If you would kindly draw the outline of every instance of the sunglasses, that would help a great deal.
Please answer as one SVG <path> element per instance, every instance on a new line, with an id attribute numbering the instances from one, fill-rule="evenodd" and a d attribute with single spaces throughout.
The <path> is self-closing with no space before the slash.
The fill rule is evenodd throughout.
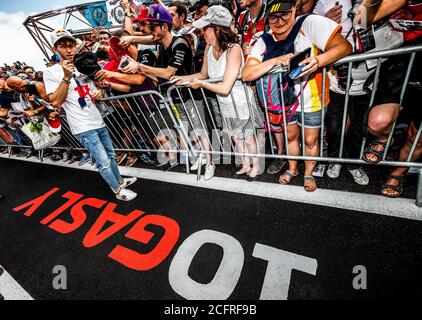
<path id="1" fill-rule="evenodd" d="M 279 14 L 275 14 L 271 15 L 268 17 L 268 21 L 271 23 L 276 23 L 278 19 L 284 22 L 288 21 L 291 17 L 292 15 L 292 11 L 289 11 L 284 13 Z"/>
<path id="2" fill-rule="evenodd" d="M 18 77 L 23 80 L 26 80 L 30 78 L 29 75 L 25 74 L 19 74 Z"/>
<path id="3" fill-rule="evenodd" d="M 160 26 L 162 25 L 159 23 L 149 23 L 149 26 L 148 24 L 150 31 L 151 29 L 151 31 L 155 29 L 155 27 Z"/>

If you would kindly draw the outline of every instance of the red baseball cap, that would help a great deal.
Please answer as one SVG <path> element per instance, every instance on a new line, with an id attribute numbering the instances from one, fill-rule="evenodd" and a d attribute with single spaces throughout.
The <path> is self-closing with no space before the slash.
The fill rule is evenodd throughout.
<path id="1" fill-rule="evenodd" d="M 134 19 L 133 22 L 137 22 L 146 21 L 147 17 L 148 19 L 148 15 L 149 11 L 148 8 L 144 8 L 142 9 L 141 9 L 140 13 L 137 18 Z"/>
<path id="2" fill-rule="evenodd" d="M 129 51 L 126 49 L 121 48 L 118 44 L 119 44 L 120 40 L 118 37 L 114 36 L 110 38 L 110 49 L 109 53 L 110 57 L 110 60 L 114 60 L 120 62 L 121 58 L 125 55 L 130 55 Z"/>
<path id="3" fill-rule="evenodd" d="M 49 123 L 49 128 L 52 133 L 59 133 L 61 130 L 61 122 L 59 118 L 60 117 L 47 117 L 48 125 Z"/>

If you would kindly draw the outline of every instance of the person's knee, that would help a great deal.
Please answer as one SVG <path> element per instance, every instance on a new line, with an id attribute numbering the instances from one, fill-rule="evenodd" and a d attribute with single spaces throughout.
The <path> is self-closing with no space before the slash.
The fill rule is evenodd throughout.
<path id="1" fill-rule="evenodd" d="M 368 126 L 369 130 L 375 133 L 382 132 L 391 127 L 394 122 L 394 118 L 392 115 L 388 114 L 381 113 L 377 113 L 369 117 L 368 122 Z"/>
<path id="2" fill-rule="evenodd" d="M 296 131 L 294 131 L 289 132 L 288 130 L 288 142 L 291 143 L 299 140 L 300 135 L 300 131 L 298 131 L 294 130 Z"/>
<path id="3" fill-rule="evenodd" d="M 308 135 L 305 134 L 305 144 L 307 148 L 312 149 L 313 149 L 318 147 L 318 136 Z"/>
<path id="4" fill-rule="evenodd" d="M 107 169 L 111 168 L 111 162 L 108 158 L 107 160 L 99 161 L 97 163 L 97 167 L 100 173 Z"/>
<path id="5" fill-rule="evenodd" d="M 368 122 L 368 128 L 371 132 L 376 133 L 381 133 L 390 128 L 394 123 L 397 117 L 397 113 L 394 107 L 389 105 L 388 108 L 379 108 L 372 110 L 369 115 Z"/>

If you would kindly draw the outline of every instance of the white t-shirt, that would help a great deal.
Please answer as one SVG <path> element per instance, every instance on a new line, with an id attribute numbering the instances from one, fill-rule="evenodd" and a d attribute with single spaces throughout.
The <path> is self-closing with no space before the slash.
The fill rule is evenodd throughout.
<path id="1" fill-rule="evenodd" d="M 105 124 L 98 109 L 91 99 L 91 93 L 97 89 L 91 80 L 87 76 L 76 73 L 75 76 L 81 86 L 78 86 L 74 78 L 72 78 L 69 86 L 67 98 L 62 105 L 66 113 L 66 117 L 70 127 L 72 134 L 76 135 L 84 132 L 105 127 Z M 49 68 L 48 67 L 44 73 L 44 81 L 46 89 L 46 93 L 50 94 L 55 92 L 61 83 L 64 76 L 64 72 L 61 65 L 57 64 Z M 78 101 L 81 96 L 85 99 L 87 106 L 81 107 Z"/>
<path id="2" fill-rule="evenodd" d="M 334 6 L 336 2 L 343 6 L 342 11 L 342 19 L 341 24 L 343 28 L 342 33 L 343 37 L 346 37 L 348 33 L 349 33 L 347 40 L 353 45 L 353 32 L 349 32 L 352 28 L 352 23 L 351 19 L 347 17 L 347 13 L 349 12 L 352 7 L 351 0 L 318 0 L 313 13 L 323 16 Z M 367 71 L 366 63 L 362 63 L 352 69 L 352 77 L 353 81 L 350 88 L 349 92 L 351 96 L 361 95 L 365 94 L 363 87 L 365 83 L 368 78 L 375 70 Z M 339 87 L 337 78 L 329 71 L 330 83 L 330 90 L 340 94 L 345 94 L 345 91 Z"/>
<path id="3" fill-rule="evenodd" d="M 325 16 L 326 13 L 335 6 L 337 1 L 342 6 L 342 15 L 340 24 L 343 26 L 342 33 L 343 37 L 346 37 L 352 27 L 352 23 L 351 19 L 347 16 L 349 11 L 351 10 L 352 6 L 351 0 L 318 0 L 313 12 L 314 13 L 321 16 Z M 352 33 L 349 34 L 349 39 L 352 39 Z"/>
<path id="4" fill-rule="evenodd" d="M 325 49 L 336 33 L 337 33 L 341 30 L 341 26 L 329 19 L 316 15 L 310 15 L 305 20 L 299 33 L 294 42 L 295 52 L 299 52 L 311 47 L 311 55 L 315 56 Z M 303 95 L 304 99 L 304 112 L 315 112 L 321 110 L 322 102 L 322 71 L 320 70 L 310 76 L 302 79 L 302 83 L 304 87 L 304 91 Z M 264 54 L 266 50 L 266 46 L 262 38 L 260 38 L 252 49 L 248 59 L 256 59 L 261 62 L 262 62 Z M 327 81 L 325 96 L 325 106 L 327 106 L 329 102 L 329 81 Z M 300 79 L 295 80 L 295 87 L 296 93 L 300 93 Z M 297 110 L 301 110 L 301 106 L 299 106 Z"/>

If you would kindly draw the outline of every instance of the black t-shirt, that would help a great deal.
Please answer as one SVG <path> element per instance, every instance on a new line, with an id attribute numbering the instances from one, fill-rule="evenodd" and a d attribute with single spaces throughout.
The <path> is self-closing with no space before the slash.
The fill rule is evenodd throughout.
<path id="1" fill-rule="evenodd" d="M 4 90 L 0 91 L 0 108 L 9 109 L 11 109 L 11 103 L 18 102 L 19 102 L 19 94 L 15 92 L 11 91 L 2 91 Z"/>
<path id="2" fill-rule="evenodd" d="M 159 54 L 157 64 L 156 66 L 159 68 L 166 68 L 170 66 L 178 69 L 174 74 L 179 76 L 192 74 L 192 52 L 189 45 L 188 41 L 183 37 L 173 37 L 171 44 L 166 48 L 162 45 L 159 46 Z M 187 89 L 181 89 L 181 94 L 185 102 L 191 98 Z M 175 103 L 180 102 L 176 91 L 173 91 L 173 95 L 172 98 Z M 161 86 L 161 91 L 165 94 L 169 86 L 170 85 Z M 163 79 L 159 78 L 160 84 L 162 84 L 168 81 L 167 79 Z"/>
<path id="3" fill-rule="evenodd" d="M 146 49 L 144 50 L 140 50 L 138 53 L 137 61 L 140 63 L 147 64 L 145 65 L 151 66 L 155 66 L 157 61 L 156 55 L 154 53 L 151 49 Z"/>
<path id="4" fill-rule="evenodd" d="M 159 98 L 155 95 L 146 95 L 137 97 L 136 98 L 138 105 L 141 109 L 147 109 L 146 105 L 151 109 L 155 109 L 159 104 Z M 150 66 L 155 66 L 157 62 L 157 59 L 153 51 L 149 49 L 145 49 L 147 50 L 142 50 L 138 52 L 138 56 L 137 61 L 143 64 Z M 154 82 L 151 78 L 147 77 L 140 85 L 131 85 L 131 93 L 136 93 L 146 91 L 156 91 L 157 87 Z"/>
<path id="5" fill-rule="evenodd" d="M 182 37 L 173 37 L 171 44 L 166 48 L 162 45 L 159 46 L 159 53 L 157 67 L 162 68 L 166 68 L 169 66 L 177 68 L 175 75 L 187 75 L 191 74 L 192 68 L 192 53 L 187 40 Z M 163 83 L 168 80 L 163 79 Z"/>

